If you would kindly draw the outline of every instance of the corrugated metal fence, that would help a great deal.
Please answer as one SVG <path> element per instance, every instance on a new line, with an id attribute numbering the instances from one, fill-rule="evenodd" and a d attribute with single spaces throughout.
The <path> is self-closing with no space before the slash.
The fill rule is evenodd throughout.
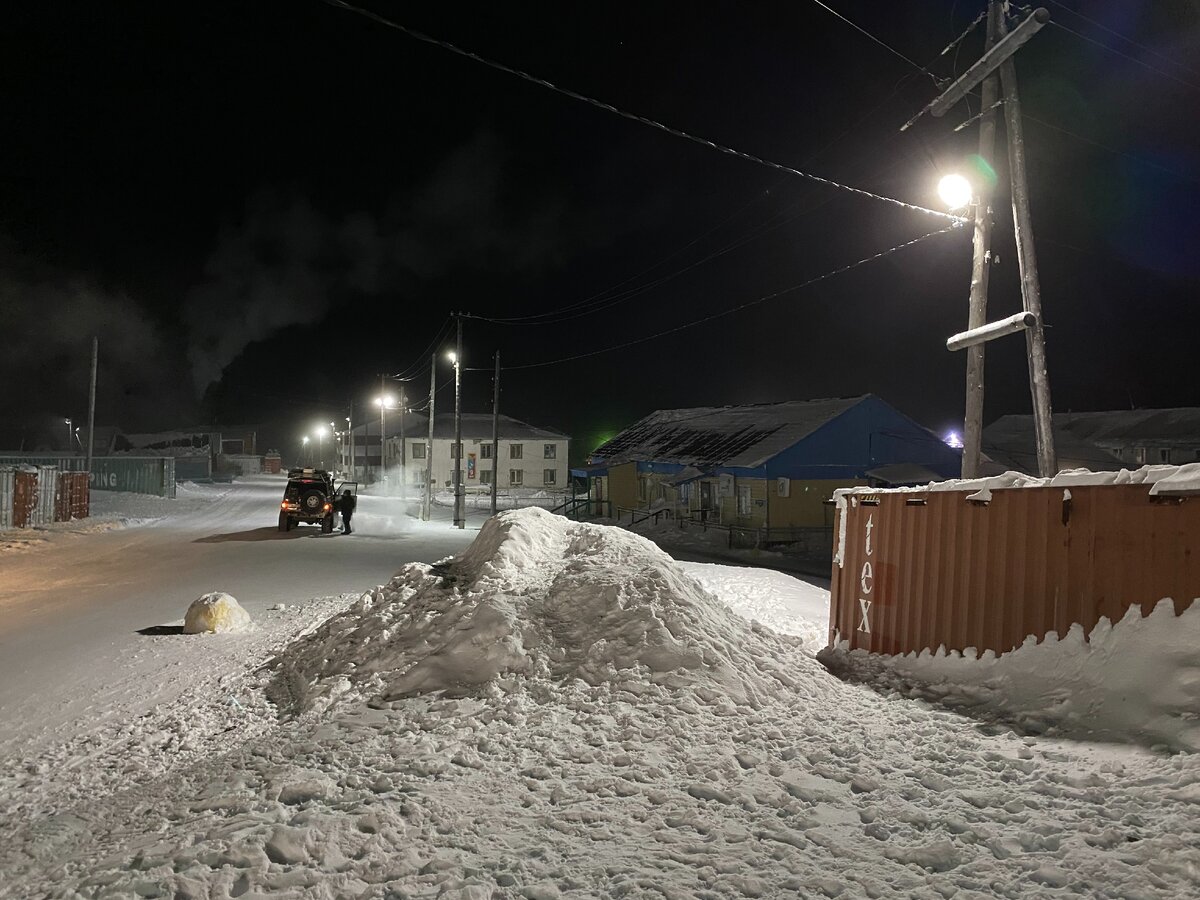
<path id="1" fill-rule="evenodd" d="M 142 493 L 172 498 L 176 497 L 175 459 L 171 457 L 110 456 L 93 458 L 90 485 L 92 489 Z M 10 453 L 0 453 L 0 465 L 46 465 L 55 466 L 61 471 L 86 471 L 86 459 L 80 456 L 58 455 L 33 455 Z"/>
<path id="2" fill-rule="evenodd" d="M 1032 634 L 1040 639 L 1052 630 L 1063 636 L 1075 622 L 1089 632 L 1103 615 L 1116 622 L 1134 604 L 1147 615 L 1161 598 L 1173 598 L 1177 615 L 1200 595 L 1200 497 L 1150 496 L 1147 485 L 1097 485 L 994 490 L 988 503 L 967 501 L 968 491 L 858 494 L 836 513 L 841 565 L 834 564 L 831 591 L 830 639 L 848 641 L 850 646 L 888 655 L 936 648 L 1008 651 Z"/>
<path id="3" fill-rule="evenodd" d="M 10 467 L 0 467 L 0 531 L 15 527 L 13 522 L 15 477 L 15 471 Z"/>

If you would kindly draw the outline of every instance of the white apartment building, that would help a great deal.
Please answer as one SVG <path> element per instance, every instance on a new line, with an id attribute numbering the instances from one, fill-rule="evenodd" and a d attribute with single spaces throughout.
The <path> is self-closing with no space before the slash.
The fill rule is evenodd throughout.
<path id="1" fill-rule="evenodd" d="M 570 437 L 560 432 L 535 426 L 506 416 L 500 416 L 499 460 L 493 458 L 491 414 L 463 414 L 462 419 L 462 479 L 466 487 L 498 484 L 500 489 L 519 488 L 552 491 L 567 491 L 570 487 L 568 462 Z M 454 417 L 452 412 L 435 416 L 432 452 L 432 478 L 435 489 L 453 487 L 454 453 Z M 420 427 L 414 429 L 411 416 L 405 421 L 406 467 L 406 483 L 415 487 L 425 485 L 428 457 L 428 420 L 424 418 Z M 389 473 L 399 468 L 401 459 L 400 438 L 388 428 L 387 465 Z"/>

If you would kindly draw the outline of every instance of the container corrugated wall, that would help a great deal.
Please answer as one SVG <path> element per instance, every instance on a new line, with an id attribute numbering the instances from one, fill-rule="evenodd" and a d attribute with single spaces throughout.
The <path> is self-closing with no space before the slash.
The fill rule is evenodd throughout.
<path id="1" fill-rule="evenodd" d="M 93 458 L 91 477 L 91 489 L 134 492 L 174 498 L 176 494 L 175 479 L 175 460 L 171 457 L 110 456 Z M 49 465 L 57 466 L 60 471 L 86 471 L 86 459 L 78 456 L 52 455 L 0 454 L 0 465 L 12 464 Z"/>
<path id="2" fill-rule="evenodd" d="M 10 467 L 0 467 L 0 531 L 15 527 L 13 522 L 14 500 L 14 470 Z"/>
<path id="3" fill-rule="evenodd" d="M 966 500 L 967 492 L 891 493 L 851 496 L 846 509 L 839 509 L 835 535 L 845 519 L 841 566 L 834 564 L 831 591 L 830 639 L 886 655 L 929 649 L 1009 651 L 1031 634 L 1040 639 L 1052 630 L 1063 636 L 1076 622 L 1090 632 L 1102 615 L 1115 622 L 1134 604 L 1147 615 L 1161 598 L 1172 597 L 1178 615 L 1200 594 L 1200 497 L 1150 497 L 1148 485 L 1097 485 L 994 490 L 988 504 Z"/>
<path id="4" fill-rule="evenodd" d="M 30 525 L 37 505 L 37 471 L 32 469 L 19 469 L 14 472 L 14 482 L 12 516 L 12 523 L 14 528 L 23 528 Z"/>
<path id="5" fill-rule="evenodd" d="M 37 502 L 31 524 L 39 526 L 49 525 L 55 521 L 55 504 L 57 493 L 58 467 L 43 465 L 38 467 Z"/>
<path id="6" fill-rule="evenodd" d="M 55 521 L 68 521 L 87 518 L 90 511 L 90 500 L 88 482 L 88 474 L 84 472 L 59 472 L 55 506 Z"/>

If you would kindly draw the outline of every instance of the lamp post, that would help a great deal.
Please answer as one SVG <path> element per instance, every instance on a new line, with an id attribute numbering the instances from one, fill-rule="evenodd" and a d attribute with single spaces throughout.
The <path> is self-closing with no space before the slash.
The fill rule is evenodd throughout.
<path id="1" fill-rule="evenodd" d="M 394 405 L 396 399 L 382 392 L 382 375 L 381 378 L 381 395 L 374 400 L 380 409 L 380 474 L 381 480 L 386 474 L 386 410 Z"/>
<path id="2" fill-rule="evenodd" d="M 462 444 L 461 421 L 461 361 L 459 353 L 453 351 L 449 356 L 454 367 L 455 379 L 455 429 L 453 450 L 454 468 L 454 527 L 461 529 L 465 528 L 464 500 L 464 487 L 462 483 Z"/>
<path id="3" fill-rule="evenodd" d="M 346 422 L 348 453 L 348 466 L 349 476 L 353 481 L 357 477 L 355 469 L 356 463 L 354 449 L 354 437 L 351 417 L 347 415 Z"/>
<path id="4" fill-rule="evenodd" d="M 70 417 L 63 419 L 67 427 L 68 439 L 67 451 L 69 452 L 73 451 L 73 443 L 72 439 L 73 433 L 72 424 L 72 420 Z"/>
<path id="5" fill-rule="evenodd" d="M 325 467 L 325 462 L 323 456 L 323 440 L 325 429 L 323 425 L 318 425 L 314 430 L 318 438 L 318 467 L 323 468 Z"/>
<path id="6" fill-rule="evenodd" d="M 311 465 L 311 454 L 308 446 L 310 442 L 310 438 L 306 435 L 301 437 L 302 445 L 301 464 L 302 466 L 307 455 L 307 460 Z"/>

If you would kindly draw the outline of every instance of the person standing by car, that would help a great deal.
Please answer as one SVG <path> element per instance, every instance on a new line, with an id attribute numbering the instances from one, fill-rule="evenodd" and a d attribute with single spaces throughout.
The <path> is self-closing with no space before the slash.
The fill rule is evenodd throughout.
<path id="1" fill-rule="evenodd" d="M 344 489 L 339 496 L 337 509 L 341 513 L 342 525 L 342 534 L 348 534 L 352 533 L 351 520 L 356 507 L 356 498 L 349 489 Z"/>

